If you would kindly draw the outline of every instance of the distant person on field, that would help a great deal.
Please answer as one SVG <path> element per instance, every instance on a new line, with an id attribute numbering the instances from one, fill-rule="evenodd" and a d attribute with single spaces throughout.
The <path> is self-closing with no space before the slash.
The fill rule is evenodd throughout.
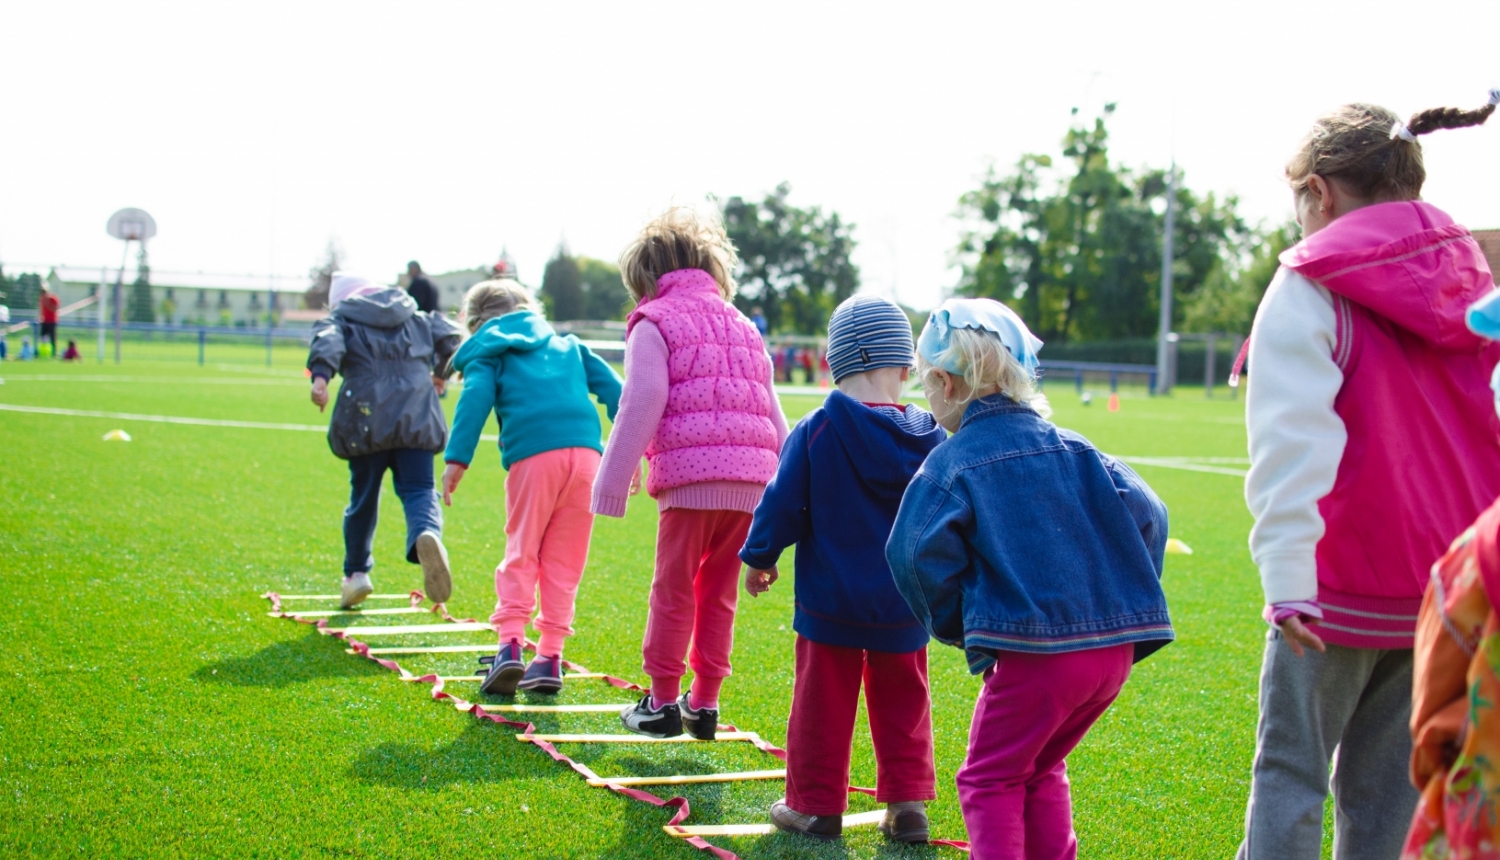
<path id="1" fill-rule="evenodd" d="M 771 805 L 770 817 L 779 828 L 826 840 L 840 836 L 848 798 L 851 749 L 862 682 L 877 765 L 877 800 L 888 805 L 880 830 L 898 842 L 926 842 L 930 831 L 924 802 L 935 798 L 935 773 L 927 661 L 928 634 L 898 591 L 884 553 L 904 491 L 928 454 L 948 437 L 928 411 L 899 402 L 915 356 L 910 322 L 894 302 L 860 295 L 841 302 L 828 321 L 830 363 L 837 388 L 820 407 L 801 420 L 787 438 L 777 472 L 761 500 L 740 558 L 745 563 L 745 588 L 753 596 L 767 591 L 779 576 L 777 564 L 783 550 L 796 543 L 795 612 L 795 683 L 787 732 L 788 763 L 785 798 Z"/>
<path id="2" fill-rule="evenodd" d="M 348 461 L 351 475 L 351 502 L 344 515 L 345 557 L 341 607 L 352 608 L 372 593 L 373 544 L 384 472 L 392 471 L 396 493 L 402 500 L 407 524 L 406 559 L 423 567 L 425 593 L 436 603 L 448 601 L 452 589 L 447 553 L 441 539 L 442 515 L 434 485 L 433 456 L 447 444 L 447 425 L 436 395 L 450 372 L 448 364 L 462 337 L 459 328 L 447 318 L 418 311 L 413 300 L 401 288 L 385 287 L 358 276 L 335 274 L 330 291 L 331 314 L 315 323 L 307 366 L 312 375 L 311 400 L 322 410 L 329 402 L 328 381 L 337 373 L 343 376 L 327 438 L 334 454 Z"/>
<path id="3" fill-rule="evenodd" d="M 1465 327 L 1464 310 L 1495 287 L 1484 256 L 1469 231 L 1419 196 L 1426 176 L 1418 136 L 1438 129 L 1478 125 L 1492 113 L 1499 94 L 1483 110 L 1425 110 L 1404 123 L 1390 110 L 1367 104 L 1348 104 L 1318 119 L 1286 167 L 1304 239 L 1281 255 L 1282 264 L 1258 309 L 1248 352 L 1255 376 L 1246 401 L 1250 467 L 1244 492 L 1255 523 L 1250 535 L 1251 556 L 1259 567 L 1269 628 L 1260 683 L 1260 716 L 1241 860 L 1318 858 L 1331 769 L 1337 860 L 1380 860 L 1399 856 L 1417 796 L 1408 781 L 1414 626 L 1431 567 L 1448 546 L 1500 493 L 1500 423 L 1484 390 L 1500 350 Z"/>
<path id="4" fill-rule="evenodd" d="M 452 365 L 465 379 L 456 409 L 441 486 L 448 505 L 471 461 L 488 417 L 493 412 L 500 426 L 500 454 L 505 470 L 505 558 L 495 571 L 496 607 L 490 621 L 499 633 L 499 649 L 481 686 L 484 693 L 509 695 L 520 689 L 556 694 L 563 686 L 562 657 L 565 639 L 573 634 L 576 594 L 587 561 L 593 518 L 589 503 L 602 452 L 602 426 L 591 393 L 614 419 L 619 405 L 622 379 L 573 335 L 558 335 L 543 317 L 534 297 L 518 282 L 506 279 L 482 281 L 467 292 L 463 313 L 471 337 L 458 349 Z M 539 636 L 536 660 L 523 664 L 523 645 L 540 593 L 540 612 L 534 620 Z"/>
<path id="5" fill-rule="evenodd" d="M 766 337 L 769 331 L 768 322 L 763 310 L 759 305 L 752 308 L 750 319 L 763 339 Z"/>
<path id="6" fill-rule="evenodd" d="M 49 291 L 46 287 L 42 287 L 39 300 L 40 320 L 40 333 L 37 346 L 40 350 L 41 339 L 50 340 L 51 350 L 50 354 L 55 357 L 57 353 L 57 336 L 56 332 L 60 302 L 56 294 Z"/>
<path id="7" fill-rule="evenodd" d="M 1166 508 L 1148 485 L 1122 462 L 1098 451 L 1086 438 L 1050 423 L 1047 400 L 1036 387 L 1037 341 L 1014 311 L 989 299 L 950 299 L 932 313 L 918 340 L 918 373 L 934 416 L 953 436 L 930 454 L 904 495 L 885 553 L 899 590 L 934 639 L 964 648 L 970 672 L 985 677 L 971 723 L 967 756 L 956 777 L 960 805 L 975 860 L 1056 860 L 1078 856 L 1065 759 L 1115 700 L 1135 663 L 1172 641 L 1173 633 L 1160 581 L 1168 529 Z"/>
<path id="8" fill-rule="evenodd" d="M 36 357 L 35 350 L 29 337 L 23 336 L 21 342 L 20 352 L 18 358 L 23 361 L 29 361 Z"/>
<path id="9" fill-rule="evenodd" d="M 8 306 L 0 305 L 0 361 L 6 360 L 8 351 L 8 338 L 3 329 L 10 323 L 10 312 Z"/>
<path id="10" fill-rule="evenodd" d="M 1414 647 L 1411 779 L 1421 795 L 1400 860 L 1460 860 L 1495 856 L 1495 846 L 1500 846 L 1500 774 L 1492 764 L 1500 759 L 1500 678 L 1493 655 L 1500 654 L 1500 620 L 1495 609 L 1500 597 L 1500 503 L 1498 499 L 1450 545 L 1447 554 L 1434 565 L 1418 617 Z M 1500 341 L 1500 291 L 1490 293 L 1467 312 L 1467 324 L 1476 334 Z M 1497 406 L 1500 410 L 1500 375 L 1490 378 Z"/>
<path id="11" fill-rule="evenodd" d="M 77 346 L 76 340 L 69 339 L 66 349 L 61 359 L 66 362 L 78 361 L 82 362 L 82 357 Z"/>
<path id="12" fill-rule="evenodd" d="M 440 310 L 438 290 L 423 272 L 418 262 L 414 260 L 408 263 L 408 274 L 409 280 L 407 291 L 415 302 L 419 311 L 430 313 L 435 313 Z"/>
<path id="13" fill-rule="evenodd" d="M 638 489 L 642 455 L 649 461 L 648 490 L 660 508 L 655 569 L 643 646 L 645 671 L 651 677 L 651 691 L 620 716 L 627 730 L 654 737 L 675 737 L 687 731 L 701 740 L 716 737 L 720 687 L 731 672 L 730 656 L 738 591 L 740 550 L 767 482 L 774 476 L 787 425 L 772 387 L 770 359 L 757 329 L 733 306 L 735 251 L 720 221 L 675 207 L 648 224 L 621 256 L 622 279 L 637 305 L 627 321 L 625 390 L 594 488 L 593 512 L 610 516 L 625 516 L 627 497 Z M 687 655 L 695 674 L 690 691 L 680 693 Z"/>

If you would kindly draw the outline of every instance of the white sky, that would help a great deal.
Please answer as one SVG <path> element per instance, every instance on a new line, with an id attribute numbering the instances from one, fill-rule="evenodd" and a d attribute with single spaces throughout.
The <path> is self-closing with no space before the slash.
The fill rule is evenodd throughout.
<path id="1" fill-rule="evenodd" d="M 506 245 L 532 284 L 561 237 L 577 253 L 612 259 L 647 217 L 671 203 L 699 203 L 705 194 L 759 196 L 784 179 L 793 183 L 793 202 L 836 210 L 855 224 L 865 289 L 928 307 L 957 279 L 947 260 L 958 233 L 955 204 L 992 159 L 1006 169 L 1028 150 L 1055 153 L 1075 104 L 1087 114 L 1114 100 L 1113 155 L 1130 165 L 1164 166 L 1174 153 L 1195 191 L 1238 194 L 1251 220 L 1291 215 L 1280 168 L 1314 116 L 1345 101 L 1371 100 L 1406 114 L 1435 105 L 1477 107 L 1500 80 L 1500 1 L 1355 2 L 1017 3 L 829 4 L 805 3 L 119 3 L 14 2 L 0 5 L 0 256 L 9 271 L 54 264 L 115 265 L 121 245 L 103 232 L 110 212 L 131 205 L 151 211 L 161 230 L 151 245 L 152 267 L 169 271 L 301 274 L 317 262 L 330 236 L 347 249 L 350 269 L 392 281 L 413 256 L 431 273 L 490 263 Z M 1500 227 L 1500 124 L 1424 137 L 1429 177 L 1425 197 L 1473 228 Z"/>

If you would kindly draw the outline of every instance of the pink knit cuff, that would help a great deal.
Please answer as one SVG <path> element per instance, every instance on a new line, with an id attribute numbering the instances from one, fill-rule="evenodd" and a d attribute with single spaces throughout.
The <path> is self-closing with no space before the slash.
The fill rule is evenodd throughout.
<path id="1" fill-rule="evenodd" d="M 1269 625 L 1278 626 L 1293 617 L 1298 617 L 1305 623 L 1310 621 L 1315 622 L 1323 620 L 1323 613 L 1316 601 L 1293 601 L 1266 605 L 1263 609 L 1262 617 Z"/>
<path id="2" fill-rule="evenodd" d="M 608 495 L 594 492 L 591 503 L 591 510 L 594 514 L 619 518 L 625 516 L 627 508 L 628 496 L 622 496 Z"/>

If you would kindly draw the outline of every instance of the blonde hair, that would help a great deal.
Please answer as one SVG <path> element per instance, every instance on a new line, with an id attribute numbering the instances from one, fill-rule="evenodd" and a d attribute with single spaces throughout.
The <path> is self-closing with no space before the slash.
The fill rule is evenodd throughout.
<path id="1" fill-rule="evenodd" d="M 965 404 L 974 398 L 975 392 L 994 386 L 1005 396 L 1030 407 L 1046 419 L 1051 415 L 1050 403 L 1037 386 L 1034 377 L 1010 353 L 996 334 L 986 330 L 967 328 L 955 328 L 950 333 L 948 346 L 935 356 L 935 364 L 919 353 L 917 363 L 918 378 L 925 384 L 936 383 L 936 371 L 944 369 L 938 365 L 954 366 L 960 369 L 957 374 L 969 389 L 969 394 L 960 404 Z"/>
<path id="2" fill-rule="evenodd" d="M 656 297 L 658 278 L 669 272 L 686 269 L 699 269 L 709 273 L 719 285 L 721 296 L 727 301 L 734 297 L 736 288 L 732 273 L 740 260 L 718 214 L 704 215 L 689 207 L 672 207 L 651 221 L 623 251 L 618 262 L 624 284 L 636 303 Z"/>
<path id="3" fill-rule="evenodd" d="M 1452 108 L 1436 108 L 1415 113 L 1404 125 L 1412 140 L 1398 135 L 1400 119 L 1394 112 L 1380 106 L 1358 103 L 1345 105 L 1318 119 L 1286 166 L 1286 175 L 1295 193 L 1305 194 L 1310 176 L 1316 174 L 1327 180 L 1339 180 L 1352 195 L 1377 202 L 1384 202 L 1419 199 L 1425 178 L 1422 148 L 1414 137 L 1437 130 L 1482 125 L 1497 108 L 1493 103 L 1468 111 Z"/>
<path id="4" fill-rule="evenodd" d="M 463 313 L 468 330 L 473 335 L 486 320 L 522 309 L 540 312 L 540 308 L 529 290 L 515 280 L 506 278 L 482 281 L 469 289 L 464 298 Z"/>

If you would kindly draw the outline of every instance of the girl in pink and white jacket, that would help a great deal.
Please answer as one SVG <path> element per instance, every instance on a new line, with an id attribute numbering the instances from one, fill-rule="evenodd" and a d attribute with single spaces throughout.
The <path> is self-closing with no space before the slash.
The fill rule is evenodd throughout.
<path id="1" fill-rule="evenodd" d="M 1419 197 L 1425 176 L 1419 134 L 1485 122 L 1500 100 L 1500 90 L 1478 111 L 1442 109 L 1420 112 L 1404 123 L 1388 109 L 1349 104 L 1320 119 L 1287 167 L 1304 240 L 1281 255 L 1282 265 L 1258 309 L 1249 348 L 1253 379 L 1246 407 L 1251 464 L 1245 494 L 1255 521 L 1249 543 L 1262 580 L 1270 631 L 1261 678 L 1257 747 L 1241 858 L 1319 858 L 1331 759 L 1338 753 L 1330 785 L 1335 796 L 1334 857 L 1378 860 L 1398 857 L 1416 796 L 1407 778 L 1414 628 L 1430 567 L 1500 491 L 1500 428 L 1486 386 L 1500 349 L 1466 329 L 1464 310 L 1495 287 L 1484 257 L 1468 230 Z"/>
<path id="2" fill-rule="evenodd" d="M 720 686 L 729 674 L 739 567 L 738 557 L 765 486 L 775 474 L 787 427 L 772 385 L 772 364 L 758 329 L 730 303 L 735 287 L 731 274 L 738 256 L 719 222 L 678 207 L 653 220 L 621 256 L 622 278 L 638 305 L 627 320 L 624 385 L 619 409 L 594 486 L 593 512 L 607 516 L 624 517 L 627 497 L 639 490 L 641 456 L 648 460 L 647 488 L 660 509 L 655 568 L 643 647 L 645 671 L 651 678 L 651 692 L 620 715 L 627 730 L 655 737 L 674 737 L 686 731 L 703 740 L 715 737 Z M 680 691 L 687 655 L 695 675 L 689 692 Z"/>

